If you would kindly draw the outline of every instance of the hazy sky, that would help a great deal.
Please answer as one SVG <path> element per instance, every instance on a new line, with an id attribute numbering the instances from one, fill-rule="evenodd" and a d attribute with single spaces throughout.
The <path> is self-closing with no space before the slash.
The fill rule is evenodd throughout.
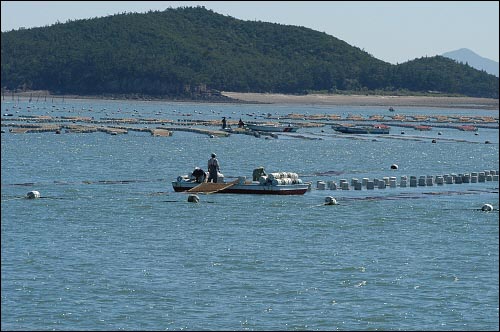
<path id="1" fill-rule="evenodd" d="M 201 5 L 218 13 L 244 20 L 254 20 L 306 27 L 329 34 L 363 50 L 377 58 L 394 64 L 403 62 L 424 56 L 432 56 L 466 47 L 483 57 L 499 62 L 499 1 L 403 1 L 399 2 L 377 1 L 233 1 L 1 1 L 1 32 L 23 27 L 27 28 L 51 25 L 58 21 L 63 23 L 70 19 L 101 17 L 126 12 L 146 12 L 150 10 L 164 10 L 169 7 L 190 6 Z"/>

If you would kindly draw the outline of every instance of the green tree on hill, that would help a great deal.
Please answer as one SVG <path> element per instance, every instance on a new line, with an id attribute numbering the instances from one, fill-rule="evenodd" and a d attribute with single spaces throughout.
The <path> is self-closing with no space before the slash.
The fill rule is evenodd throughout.
<path id="1" fill-rule="evenodd" d="M 162 97 L 199 97 L 220 90 L 240 92 L 270 92 L 295 94 L 310 91 L 367 91 L 380 90 L 391 91 L 406 90 L 416 92 L 438 91 L 442 93 L 481 97 L 498 98 L 498 78 L 443 57 L 422 58 L 397 65 L 392 65 L 377 59 L 367 53 L 332 36 L 306 28 L 270 23 L 240 20 L 219 14 L 201 7 L 189 7 L 144 13 L 126 13 L 99 18 L 70 21 L 46 27 L 2 32 L 1 56 L 1 73 L 2 87 L 13 90 L 24 86 L 36 90 L 47 90 L 62 94 L 138 94 Z"/>

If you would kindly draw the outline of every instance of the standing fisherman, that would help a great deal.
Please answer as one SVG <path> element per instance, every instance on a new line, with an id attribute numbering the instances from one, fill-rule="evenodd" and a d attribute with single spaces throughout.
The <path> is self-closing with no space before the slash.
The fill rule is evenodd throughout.
<path id="1" fill-rule="evenodd" d="M 206 182 L 211 182 L 211 179 L 213 183 L 217 183 L 218 174 L 219 170 L 219 163 L 217 159 L 216 158 L 216 154 L 212 152 L 211 157 L 208 161 L 208 168 L 209 174 L 208 181 Z"/>

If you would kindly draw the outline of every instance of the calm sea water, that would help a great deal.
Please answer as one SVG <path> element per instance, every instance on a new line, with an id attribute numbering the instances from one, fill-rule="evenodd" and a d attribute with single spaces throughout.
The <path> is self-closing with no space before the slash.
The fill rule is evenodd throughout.
<path id="1" fill-rule="evenodd" d="M 498 129 L 479 129 L 478 134 L 445 128 L 428 132 L 391 129 L 391 137 L 347 139 L 327 126 L 297 131 L 313 140 L 281 135 L 275 140 L 235 134 L 223 139 L 177 131 L 169 138 L 134 132 L 125 135 L 52 133 L 24 134 L 1 133 L 1 330 L 499 330 L 499 261 L 498 182 L 363 191 L 315 190 L 316 181 L 408 175 L 437 175 L 499 169 Z M 388 114 L 387 108 L 365 107 L 326 107 L 279 105 L 239 105 L 75 100 L 36 102 L 3 100 L 1 114 L 32 115 L 198 119 L 261 120 L 267 113 L 277 116 L 289 113 L 359 115 Z M 304 181 L 313 181 L 313 189 L 302 196 L 200 195 L 200 204 L 188 203 L 186 194 L 173 192 L 170 182 L 198 166 L 205 168 L 211 152 L 216 152 L 227 180 L 242 175 L 250 177 L 255 166 L 264 166 L 268 172 L 289 171 L 298 173 Z M 401 108 L 399 114 L 488 115 L 498 117 L 498 111 Z M 43 198 L 32 200 L 22 198 L 31 190 L 38 190 Z M 323 206 L 326 195 L 335 197 L 340 205 Z M 496 212 L 478 211 L 485 202 L 494 205 Z M 389 169 L 394 162 L 400 167 L 397 171 Z"/>

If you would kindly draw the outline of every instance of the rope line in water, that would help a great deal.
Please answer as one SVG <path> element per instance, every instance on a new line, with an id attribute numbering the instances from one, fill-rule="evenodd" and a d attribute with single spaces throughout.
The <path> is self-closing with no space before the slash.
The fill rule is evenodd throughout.
<path id="1" fill-rule="evenodd" d="M 52 184 L 61 185 L 84 184 L 118 184 L 141 183 L 164 182 L 168 180 L 165 177 L 160 179 L 142 179 L 120 180 L 88 180 L 76 181 L 72 182 L 55 180 L 52 182 L 37 182 L 15 183 L 2 183 L 1 186 L 26 186 L 45 185 Z"/>

